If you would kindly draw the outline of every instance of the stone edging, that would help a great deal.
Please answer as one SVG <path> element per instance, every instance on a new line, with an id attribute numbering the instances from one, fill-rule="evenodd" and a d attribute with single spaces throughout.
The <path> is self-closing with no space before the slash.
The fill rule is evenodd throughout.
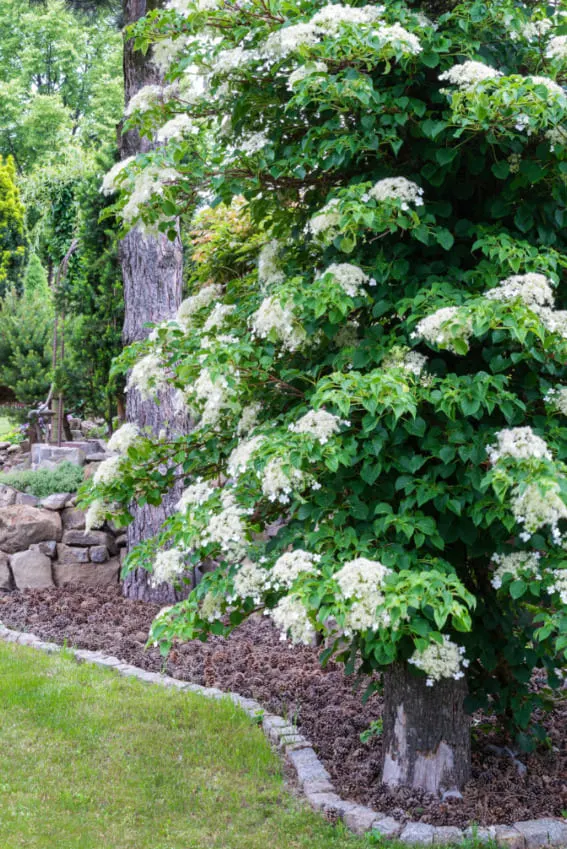
<path id="1" fill-rule="evenodd" d="M 385 839 L 395 839 L 409 845 L 433 845 L 454 844 L 474 836 L 481 842 L 493 841 L 499 846 L 509 849 L 537 849 L 544 846 L 567 848 L 567 821 L 549 818 L 518 822 L 512 826 L 500 825 L 462 829 L 449 826 L 436 827 L 425 823 L 401 823 L 388 815 L 351 801 L 341 799 L 335 792 L 329 774 L 320 761 L 309 741 L 284 719 L 274 714 L 266 713 L 259 702 L 231 692 L 226 693 L 216 688 L 208 688 L 164 675 L 143 670 L 100 652 L 77 649 L 67 649 L 76 660 L 115 670 L 119 674 L 146 682 L 190 692 L 212 699 L 228 698 L 250 716 L 259 720 L 268 739 L 282 751 L 286 760 L 294 769 L 297 779 L 310 806 L 333 820 L 340 819 L 355 835 L 371 831 L 377 832 Z M 9 629 L 0 622 L 0 640 L 28 646 L 49 653 L 59 652 L 63 648 L 55 643 L 46 642 L 32 634 Z"/>

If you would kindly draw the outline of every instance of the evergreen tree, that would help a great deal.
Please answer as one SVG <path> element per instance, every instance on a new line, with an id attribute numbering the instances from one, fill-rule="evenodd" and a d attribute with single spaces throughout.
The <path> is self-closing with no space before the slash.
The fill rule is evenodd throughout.
<path id="1" fill-rule="evenodd" d="M 17 283 L 25 261 L 24 209 L 16 182 L 16 171 L 13 158 L 9 156 L 4 159 L 0 154 L 0 296 L 5 291 L 8 285 Z"/>

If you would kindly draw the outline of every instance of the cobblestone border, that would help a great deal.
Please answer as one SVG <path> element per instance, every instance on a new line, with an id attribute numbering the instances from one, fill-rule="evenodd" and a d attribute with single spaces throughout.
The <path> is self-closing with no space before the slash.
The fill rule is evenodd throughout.
<path id="1" fill-rule="evenodd" d="M 77 649 L 65 649 L 78 661 L 114 670 L 121 675 L 149 683 L 191 692 L 213 699 L 228 698 L 250 716 L 261 722 L 265 735 L 283 754 L 296 773 L 297 780 L 310 806 L 332 820 L 341 819 L 352 832 L 360 835 L 373 830 L 386 839 L 395 839 L 409 845 L 443 845 L 459 843 L 465 839 L 474 837 L 481 842 L 492 842 L 507 849 L 535 849 L 546 846 L 567 849 L 567 821 L 549 818 L 517 822 L 512 826 L 500 825 L 462 829 L 449 826 L 438 827 L 418 822 L 403 824 L 388 815 L 351 801 L 341 799 L 335 791 L 329 774 L 320 761 L 309 741 L 282 717 L 265 712 L 259 702 L 236 694 L 183 681 L 164 675 L 143 670 L 100 652 Z M 9 629 L 0 622 L 0 640 L 24 645 L 49 653 L 62 651 L 61 645 L 44 641 L 32 634 Z"/>

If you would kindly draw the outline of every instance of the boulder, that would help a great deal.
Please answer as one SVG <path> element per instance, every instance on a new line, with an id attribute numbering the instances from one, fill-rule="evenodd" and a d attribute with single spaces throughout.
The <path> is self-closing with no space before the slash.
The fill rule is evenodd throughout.
<path id="1" fill-rule="evenodd" d="M 62 510 L 71 496 L 71 493 L 54 493 L 41 500 L 40 505 L 41 507 L 49 510 L 58 511 Z"/>
<path id="2" fill-rule="evenodd" d="M 0 485 L 0 508 L 11 506 L 16 502 L 17 491 L 10 487 L 4 485 Z"/>
<path id="3" fill-rule="evenodd" d="M 63 543 L 70 546 L 80 546 L 84 547 L 97 546 L 105 546 L 113 554 L 117 551 L 114 539 L 112 535 L 104 531 L 96 530 L 87 531 L 75 530 L 66 530 L 63 536 Z"/>
<path id="4" fill-rule="evenodd" d="M 10 447 L 12 443 L 5 441 L 0 441 L 0 451 L 5 450 L 6 450 Z"/>
<path id="5" fill-rule="evenodd" d="M 31 544 L 29 550 L 38 551 L 47 556 L 51 558 L 55 558 L 57 551 L 57 542 L 54 540 L 50 540 L 39 543 Z"/>
<path id="6" fill-rule="evenodd" d="M 73 547 L 60 543 L 57 546 L 57 562 L 64 564 L 83 564 L 89 562 L 89 552 L 88 548 L 80 547 Z"/>
<path id="7" fill-rule="evenodd" d="M 121 535 L 117 537 L 115 541 L 118 548 L 123 548 L 127 547 L 128 542 L 127 538 L 127 534 L 121 534 Z"/>
<path id="8" fill-rule="evenodd" d="M 53 569 L 56 586 L 63 586 L 67 584 L 73 584 L 91 587 L 101 587 L 118 584 L 120 567 L 118 559 L 114 559 L 102 564 L 67 564 L 53 563 Z"/>
<path id="9" fill-rule="evenodd" d="M 31 446 L 32 467 L 35 469 L 42 468 L 55 468 L 62 462 L 67 461 L 80 466 L 84 465 L 86 454 L 84 443 L 59 446 L 54 446 L 43 443 L 37 443 Z"/>
<path id="10" fill-rule="evenodd" d="M 18 492 L 16 495 L 15 504 L 20 505 L 24 505 L 34 507 L 39 505 L 39 498 L 31 494 L 23 492 Z"/>
<path id="11" fill-rule="evenodd" d="M 12 587 L 12 578 L 9 566 L 9 556 L 3 552 L 0 552 L 0 590 L 10 590 Z"/>
<path id="12" fill-rule="evenodd" d="M 85 513 L 81 510 L 70 507 L 66 507 L 62 512 L 62 516 L 63 528 L 66 530 L 85 530 Z"/>
<path id="13" fill-rule="evenodd" d="M 0 549 L 10 554 L 26 550 L 31 544 L 51 540 L 61 541 L 62 533 L 62 523 L 59 513 L 24 505 L 14 505 L 0 509 Z"/>
<path id="14" fill-rule="evenodd" d="M 50 558 L 38 551 L 21 551 L 12 555 L 10 563 L 16 586 L 19 590 L 30 588 L 45 588 L 53 586 L 51 562 Z"/>
<path id="15" fill-rule="evenodd" d="M 11 455 L 20 453 L 22 449 L 21 448 L 19 444 L 12 444 L 6 449 L 7 453 Z"/>
<path id="16" fill-rule="evenodd" d="M 109 557 L 109 553 L 107 547 L 103 545 L 98 546 L 94 546 L 89 548 L 90 559 L 93 563 L 97 563 L 99 564 L 108 561 Z"/>

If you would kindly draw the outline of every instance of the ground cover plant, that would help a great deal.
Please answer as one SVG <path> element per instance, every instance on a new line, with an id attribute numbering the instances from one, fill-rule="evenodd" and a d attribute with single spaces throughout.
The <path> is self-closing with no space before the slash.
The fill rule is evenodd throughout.
<path id="1" fill-rule="evenodd" d="M 65 461 L 52 470 L 45 469 L 16 471 L 10 473 L 0 474 L 0 484 L 6 485 L 25 493 L 41 498 L 55 493 L 76 492 L 83 481 L 84 473 L 81 467 Z"/>
<path id="2" fill-rule="evenodd" d="M 369 844 L 325 823 L 284 789 L 280 763 L 257 726 L 229 702 L 211 704 L 208 700 L 130 681 L 76 662 L 65 656 L 45 656 L 19 646 L 0 644 L 0 702 L 3 719 L 0 729 L 0 764 L 2 771 L 0 810 L 3 849 L 78 849 L 258 849 L 270 845 L 279 849 L 355 849 Z"/>
<path id="3" fill-rule="evenodd" d="M 112 438 L 116 454 L 96 472 L 89 521 L 94 527 L 115 511 L 128 518 L 128 504 L 157 504 L 176 480 L 183 478 L 187 488 L 162 532 L 130 556 L 129 567 L 146 566 L 156 583 L 182 580 L 188 569 L 207 559 L 217 564 L 188 599 L 163 612 L 154 626 L 154 638 L 164 644 L 226 631 L 261 609 L 294 641 L 312 642 L 319 632 L 348 668 L 384 674 L 384 782 L 417 785 L 436 792 L 463 786 L 469 774 L 470 740 L 463 706 L 494 711 L 522 747 L 531 747 L 544 737 L 533 716 L 550 701 L 529 686 L 533 668 L 545 669 L 551 691 L 559 687 L 567 649 L 567 575 L 564 538 L 567 514 L 565 223 L 567 21 L 560 7 L 515 4 L 390 2 L 387 6 L 246 1 L 172 0 L 165 12 L 154 11 L 134 29 L 139 49 L 154 45 L 154 60 L 169 72 L 167 87 L 146 86 L 129 104 L 130 124 L 164 142 L 162 148 L 121 162 L 105 178 L 105 191 L 119 191 L 115 210 L 127 227 L 137 224 L 176 235 L 176 218 L 207 199 L 227 215 L 238 209 L 265 242 L 256 259 L 229 276 L 204 249 L 196 260 L 191 293 L 173 320 L 163 323 L 122 358 L 131 385 L 148 399 L 170 384 L 196 423 L 190 435 L 149 439 L 129 424 Z M 428 753 L 426 770 L 417 751 Z"/>

